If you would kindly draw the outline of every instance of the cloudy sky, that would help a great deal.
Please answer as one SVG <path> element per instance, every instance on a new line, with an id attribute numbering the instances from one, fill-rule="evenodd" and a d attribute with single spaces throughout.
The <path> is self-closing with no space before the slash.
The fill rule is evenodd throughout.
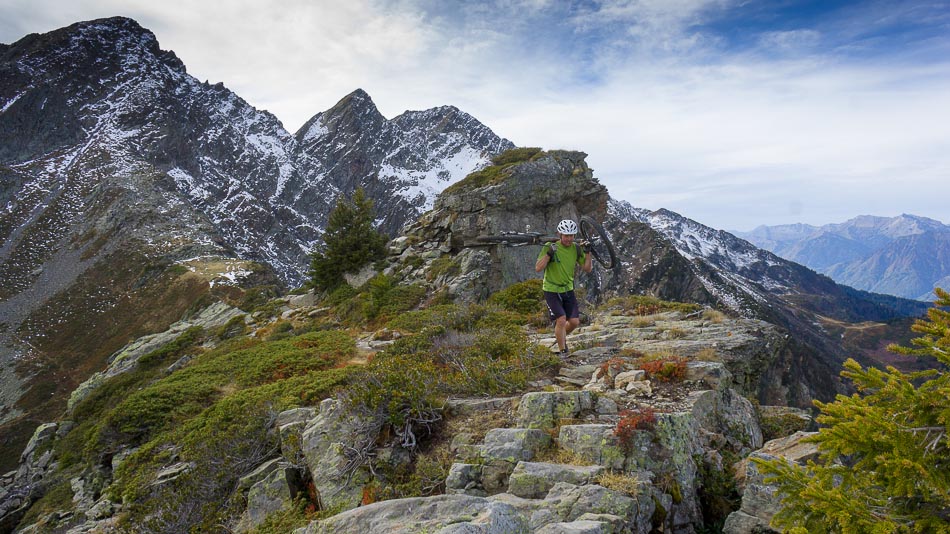
<path id="1" fill-rule="evenodd" d="M 256 107 L 273 112 L 291 132 L 354 89 L 365 88 L 385 116 L 447 104 L 461 108 L 518 145 L 581 150 L 589 154 L 588 163 L 614 196 L 645 208 L 667 208 L 717 228 L 748 230 L 760 224 L 839 222 L 860 214 L 891 216 L 908 212 L 950 222 L 950 1 L 718 0 L 496 0 L 488 2 L 433 0 L 262 1 L 258 0 L 0 0 L 0 42 L 10 43 L 31 32 L 44 32 L 81 20 L 118 15 L 132 17 L 155 33 L 163 49 L 173 49 L 197 79 L 223 83 Z"/>

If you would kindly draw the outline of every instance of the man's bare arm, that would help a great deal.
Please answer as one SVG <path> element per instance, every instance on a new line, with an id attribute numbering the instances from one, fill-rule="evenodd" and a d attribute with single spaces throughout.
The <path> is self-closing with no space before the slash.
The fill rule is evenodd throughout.
<path id="1" fill-rule="evenodd" d="M 539 259 L 538 259 L 535 266 L 536 272 L 540 272 L 544 270 L 548 264 L 550 260 L 550 256 L 546 254 Z"/>

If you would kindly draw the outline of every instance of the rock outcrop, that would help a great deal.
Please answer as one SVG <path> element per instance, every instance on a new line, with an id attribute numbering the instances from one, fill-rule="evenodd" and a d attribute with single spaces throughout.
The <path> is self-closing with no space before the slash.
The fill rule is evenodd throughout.
<path id="1" fill-rule="evenodd" d="M 582 334 L 593 344 L 610 341 L 614 348 L 579 351 L 561 367 L 560 377 L 572 388 L 571 376 L 586 376 L 585 389 L 527 392 L 515 400 L 514 427 L 490 429 L 478 444 L 462 438 L 454 447 L 457 459 L 446 480 L 446 495 L 424 498 L 398 499 L 358 507 L 299 530 L 299 534 L 330 532 L 351 533 L 400 532 L 651 532 L 654 528 L 677 533 L 696 532 L 704 523 L 700 491 L 705 482 L 701 473 L 710 468 L 723 469 L 721 452 L 728 450 L 742 457 L 763 444 L 754 407 L 733 389 L 732 374 L 718 361 L 690 361 L 688 379 L 675 387 L 658 381 L 654 389 L 628 391 L 629 384 L 647 381 L 643 372 L 616 373 L 623 379 L 604 382 L 600 368 L 616 366 L 629 335 L 614 322 L 610 328 L 597 328 Z M 339 426 L 350 420 L 336 400 L 327 400 L 303 433 L 308 465 L 316 480 L 339 468 L 343 460 L 339 453 L 342 444 L 327 440 L 350 431 Z M 334 495 L 331 506 L 355 507 L 359 500 L 359 487 L 370 479 L 356 477 L 347 486 L 341 478 L 316 483 L 321 494 Z M 621 439 L 617 431 L 619 421 L 645 406 L 656 407 L 656 424 Z M 452 403 L 458 416 L 510 405 L 511 398 Z M 608 473 L 627 479 L 626 490 L 609 489 Z M 551 458 L 573 458 L 569 465 Z"/>
<path id="2" fill-rule="evenodd" d="M 740 485 L 743 491 L 741 508 L 726 519 L 723 529 L 724 534 L 766 534 L 779 532 L 768 525 L 781 506 L 781 496 L 774 485 L 767 484 L 752 459 L 771 460 L 780 458 L 786 461 L 802 464 L 818 458 L 818 449 L 815 444 L 802 441 L 815 433 L 797 432 L 792 435 L 767 442 L 762 448 L 754 452 L 742 461 L 739 467 Z"/>
<path id="3" fill-rule="evenodd" d="M 577 219 L 583 215 L 600 221 L 606 214 L 608 196 L 606 188 L 597 181 L 585 161 L 586 153 L 553 150 L 541 153 L 528 161 L 504 168 L 497 182 L 484 185 L 461 182 L 438 197 L 433 208 L 406 229 L 404 235 L 391 243 L 392 272 L 400 272 L 409 279 L 430 277 L 432 285 L 445 288 L 449 295 L 462 302 L 477 302 L 486 299 L 490 294 L 514 283 L 538 276 L 534 269 L 538 248 L 533 246 L 509 247 L 479 243 L 478 236 L 501 234 L 507 231 L 534 231 L 553 236 L 557 223 L 563 219 Z"/>

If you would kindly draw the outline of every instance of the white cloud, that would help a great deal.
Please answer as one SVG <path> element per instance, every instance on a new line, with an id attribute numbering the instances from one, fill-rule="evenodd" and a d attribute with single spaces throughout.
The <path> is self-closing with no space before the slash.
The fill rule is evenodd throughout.
<path id="1" fill-rule="evenodd" d="M 891 51 L 891 56 L 842 57 L 841 50 L 868 50 L 873 22 L 893 24 L 886 4 L 840 13 L 840 19 L 814 27 L 774 28 L 749 36 L 752 45 L 737 50 L 702 25 L 710 17 L 722 17 L 749 6 L 724 0 L 620 0 L 599 2 L 581 12 L 567 12 L 564 3 L 541 0 L 500 0 L 493 5 L 443 3 L 426 0 L 327 2 L 167 2 L 14 0 L 0 11 L 0 19 L 18 21 L 18 32 L 46 31 L 78 20 L 120 14 L 131 16 L 156 33 L 163 48 L 175 50 L 196 77 L 223 83 L 256 106 L 273 111 L 291 131 L 359 86 L 368 91 L 388 118 L 404 111 L 452 103 L 518 144 L 583 150 L 591 155 L 587 160 L 614 195 L 642 207 L 671 209 L 715 227 L 746 229 L 761 223 L 807 222 L 826 223 L 860 214 L 917 213 L 950 222 L 945 200 L 950 190 L 950 67 L 946 60 L 915 61 L 917 57 L 947 48 L 946 39 Z"/>

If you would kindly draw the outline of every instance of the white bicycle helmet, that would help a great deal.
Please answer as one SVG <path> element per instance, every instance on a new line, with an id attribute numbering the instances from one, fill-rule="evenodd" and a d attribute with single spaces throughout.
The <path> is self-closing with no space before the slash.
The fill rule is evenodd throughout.
<path id="1" fill-rule="evenodd" d="M 557 226 L 557 232 L 561 234 L 573 235 L 577 234 L 578 229 L 577 225 L 574 221 L 569 219 L 566 219 L 559 222 Z"/>

